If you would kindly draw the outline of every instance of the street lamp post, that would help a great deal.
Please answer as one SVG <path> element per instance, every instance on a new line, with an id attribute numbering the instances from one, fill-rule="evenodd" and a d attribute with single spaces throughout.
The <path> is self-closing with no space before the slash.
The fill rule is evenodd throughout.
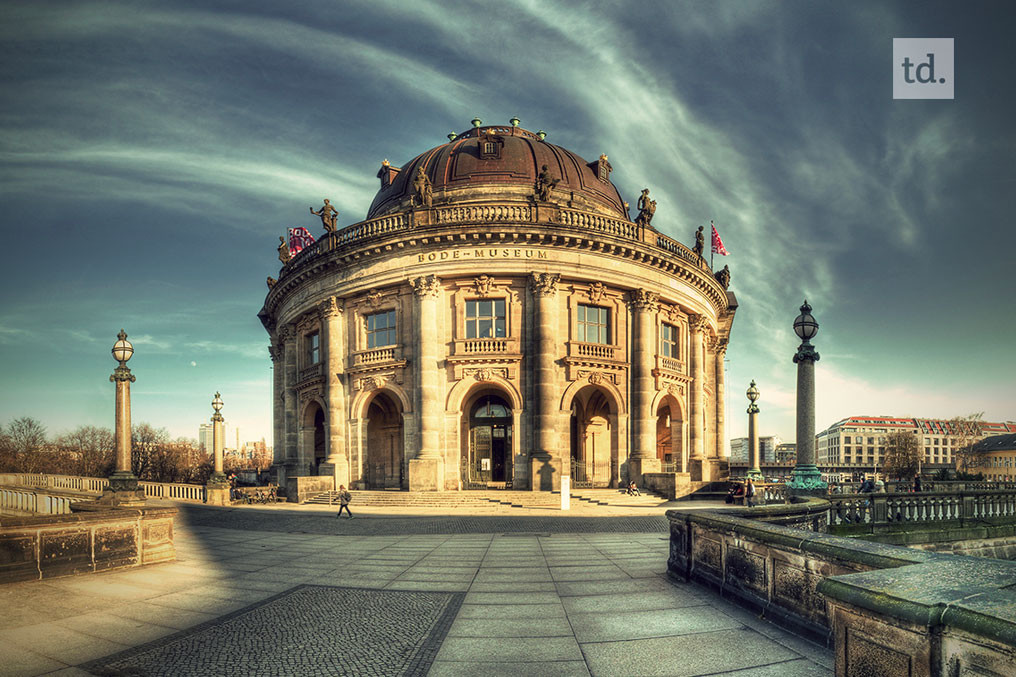
<path id="1" fill-rule="evenodd" d="M 211 405 L 214 411 L 211 420 L 213 424 L 213 470 L 206 484 L 206 503 L 213 505 L 230 505 L 229 483 L 223 471 L 224 421 L 221 411 L 223 404 L 220 393 L 216 392 Z"/>
<path id="2" fill-rule="evenodd" d="M 798 365 L 797 386 L 796 426 L 797 442 L 797 462 L 788 488 L 791 494 L 800 495 L 824 495 L 828 488 L 815 462 L 815 388 L 814 365 L 819 359 L 819 355 L 810 341 L 818 332 L 818 324 L 811 312 L 812 308 L 806 301 L 800 308 L 801 313 L 794 321 L 794 331 L 802 341 L 792 360 Z"/>
<path id="3" fill-rule="evenodd" d="M 130 384 L 137 380 L 125 363 L 133 356 L 134 348 L 127 339 L 127 335 L 122 328 L 111 351 L 113 358 L 120 363 L 109 378 L 115 385 L 115 424 L 114 428 L 115 446 L 115 470 L 108 480 L 108 485 L 100 502 L 118 505 L 137 505 L 144 502 L 145 498 L 143 489 L 139 488 L 138 479 L 132 472 L 131 463 L 131 433 Z"/>
<path id="4" fill-rule="evenodd" d="M 754 480 L 759 481 L 763 477 L 760 468 L 757 420 L 760 410 L 756 403 L 760 395 L 759 391 L 754 380 L 752 380 L 746 394 L 750 403 L 747 409 L 748 416 L 748 469 L 745 474 Z"/>

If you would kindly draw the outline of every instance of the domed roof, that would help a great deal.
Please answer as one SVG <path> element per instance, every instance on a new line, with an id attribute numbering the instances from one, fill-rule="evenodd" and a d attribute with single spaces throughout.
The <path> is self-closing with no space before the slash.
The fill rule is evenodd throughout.
<path id="1" fill-rule="evenodd" d="M 370 206 L 367 219 L 410 208 L 414 193 L 413 180 L 421 167 L 430 179 L 433 191 L 433 205 L 498 201 L 528 201 L 535 195 L 537 180 L 544 165 L 551 180 L 557 180 L 548 201 L 619 218 L 630 218 L 619 193 L 609 179 L 610 166 L 605 155 L 590 163 L 572 152 L 543 140 L 542 135 L 514 126 L 479 126 L 480 120 L 474 120 L 475 127 L 459 135 L 450 135 L 451 140 L 418 156 L 400 168 L 391 167 L 386 162 L 378 173 L 382 186 Z"/>

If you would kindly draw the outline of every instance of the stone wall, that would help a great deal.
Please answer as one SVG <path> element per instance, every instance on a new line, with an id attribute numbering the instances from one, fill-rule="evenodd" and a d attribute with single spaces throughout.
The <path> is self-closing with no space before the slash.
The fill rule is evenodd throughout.
<path id="1" fill-rule="evenodd" d="M 0 518 L 0 583 L 32 580 L 151 564 L 175 559 L 173 540 L 173 519 L 177 512 L 175 508 L 110 509 L 78 504 L 73 507 L 77 512 L 68 515 Z"/>
<path id="2" fill-rule="evenodd" d="M 642 473 L 642 480 L 645 488 L 670 500 L 674 500 L 689 493 L 691 480 L 691 473 Z"/>
<path id="3" fill-rule="evenodd" d="M 287 478 L 286 493 L 287 502 L 303 503 L 313 497 L 324 492 L 336 490 L 334 476 L 299 476 Z"/>
<path id="4" fill-rule="evenodd" d="M 737 510 L 668 511 L 671 529 L 670 575 L 703 583 L 729 598 L 798 633 L 836 648 L 836 675 L 995 675 L 1016 675 L 1016 574 L 1016 563 L 938 553 L 825 534 L 829 503 L 819 499 L 808 499 L 798 504 Z"/>

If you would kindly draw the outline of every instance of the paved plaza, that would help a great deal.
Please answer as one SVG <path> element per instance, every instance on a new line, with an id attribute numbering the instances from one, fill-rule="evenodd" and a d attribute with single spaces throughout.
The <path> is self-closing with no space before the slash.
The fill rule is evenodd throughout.
<path id="1" fill-rule="evenodd" d="M 832 675 L 832 652 L 789 634 L 695 586 L 671 581 L 665 575 L 668 546 L 666 520 L 658 510 L 602 511 L 585 507 L 564 518 L 560 511 L 509 511 L 488 515 L 432 514 L 419 510 L 359 510 L 354 520 L 338 519 L 328 507 L 293 506 L 229 509 L 182 506 L 176 529 L 177 561 L 150 567 L 0 586 L 0 674 L 7 675 L 625 675 Z"/>

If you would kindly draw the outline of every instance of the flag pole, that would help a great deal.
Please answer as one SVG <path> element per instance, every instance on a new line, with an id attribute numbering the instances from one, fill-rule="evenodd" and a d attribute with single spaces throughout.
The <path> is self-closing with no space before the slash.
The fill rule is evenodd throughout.
<path id="1" fill-rule="evenodd" d="M 715 248 L 713 244 L 713 232 L 716 230 L 713 224 L 713 220 L 711 220 L 710 247 L 711 252 L 710 259 L 710 270 L 713 270 L 713 257 L 715 252 Z"/>

